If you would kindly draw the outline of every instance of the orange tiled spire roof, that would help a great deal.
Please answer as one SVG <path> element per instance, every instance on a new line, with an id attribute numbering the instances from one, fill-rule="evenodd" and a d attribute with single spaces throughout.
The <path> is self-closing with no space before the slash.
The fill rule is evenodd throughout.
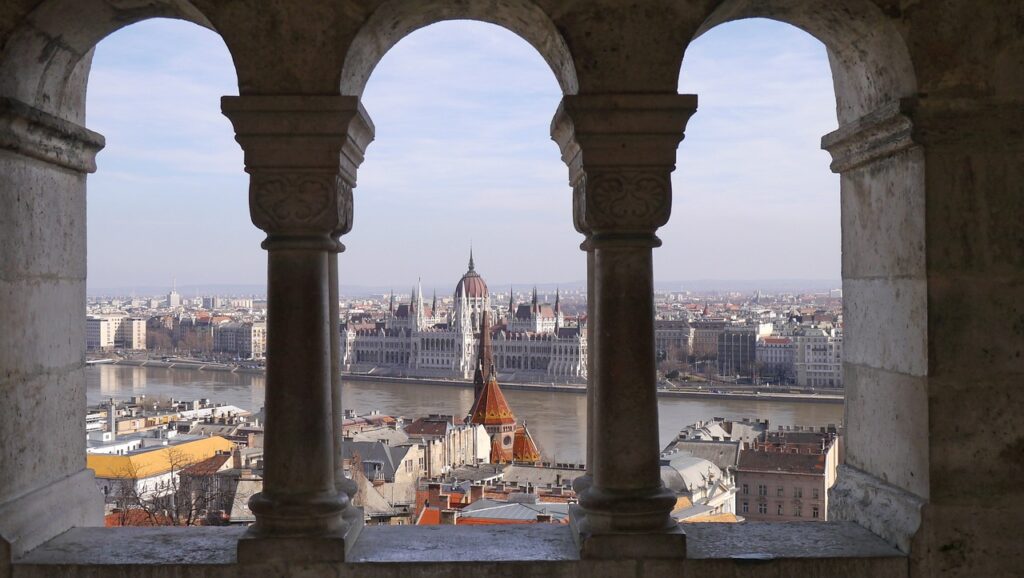
<path id="1" fill-rule="evenodd" d="M 488 380 L 474 406 L 470 421 L 470 423 L 490 426 L 508 424 L 514 424 L 516 419 L 497 382 L 493 371 Z"/>
<path id="2" fill-rule="evenodd" d="M 492 443 L 490 458 L 491 463 L 502 464 L 512 462 L 515 453 L 510 449 L 503 448 L 500 441 L 500 436 L 495 436 Z"/>
<path id="3" fill-rule="evenodd" d="M 517 462 L 536 462 L 540 461 L 541 455 L 531 435 L 528 431 L 525 424 L 516 428 L 513 446 L 513 459 Z"/>

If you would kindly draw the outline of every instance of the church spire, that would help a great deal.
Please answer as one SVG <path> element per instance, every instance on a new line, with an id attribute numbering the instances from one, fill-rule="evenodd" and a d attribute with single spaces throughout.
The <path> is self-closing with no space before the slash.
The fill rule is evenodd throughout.
<path id="1" fill-rule="evenodd" d="M 469 271 L 474 271 L 475 269 L 473 254 L 472 243 L 470 246 L 470 252 L 468 268 Z"/>
<path id="2" fill-rule="evenodd" d="M 496 373 L 494 368 L 491 337 L 491 332 L 489 312 L 485 310 L 482 314 L 481 325 L 481 332 L 476 365 L 476 369 L 474 375 L 474 404 L 470 411 L 470 415 L 474 415 L 480 395 L 487 383 Z"/>
<path id="3" fill-rule="evenodd" d="M 389 303 L 389 313 L 392 317 L 394 314 L 394 291 L 392 288 Z"/>
<path id="4" fill-rule="evenodd" d="M 555 325 L 555 329 L 556 335 L 561 328 L 562 318 L 560 307 L 560 288 L 556 287 L 556 297 L 554 307 Z"/>
<path id="5" fill-rule="evenodd" d="M 515 310 L 514 303 L 514 294 L 512 285 L 510 283 L 510 294 L 508 310 L 509 311 L 510 319 L 514 314 Z"/>
<path id="6" fill-rule="evenodd" d="M 433 291 L 432 305 L 431 307 L 432 311 L 432 315 L 436 317 L 437 315 L 437 306 L 436 287 Z"/>

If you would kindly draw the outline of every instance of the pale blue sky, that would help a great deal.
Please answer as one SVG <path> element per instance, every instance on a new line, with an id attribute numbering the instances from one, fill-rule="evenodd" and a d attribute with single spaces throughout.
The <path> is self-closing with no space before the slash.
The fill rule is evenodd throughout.
<path id="1" fill-rule="evenodd" d="M 406 287 L 421 276 L 426 286 L 453 287 L 464 268 L 470 240 L 475 248 L 478 268 L 494 289 L 507 284 L 569 282 L 585 279 L 585 260 L 571 222 L 571 198 L 566 169 L 547 131 L 561 94 L 549 68 L 527 42 L 494 25 L 462 21 L 437 24 L 411 34 L 388 53 L 371 76 L 363 100 L 378 129 L 359 174 L 353 232 L 343 239 L 349 250 L 341 256 L 342 284 Z M 685 58 L 679 91 L 698 93 L 701 104 L 679 149 L 672 222 L 660 231 L 665 246 L 655 252 L 658 281 L 697 279 L 839 279 L 839 186 L 818 140 L 836 126 L 832 85 L 824 47 L 805 33 L 783 24 L 758 19 L 723 25 L 694 42 Z M 107 147 L 98 158 L 99 171 L 89 179 L 89 286 L 93 288 L 197 284 L 259 284 L 265 282 L 265 253 L 258 247 L 263 235 L 248 221 L 247 180 L 229 122 L 219 113 L 219 97 L 238 92 L 228 51 L 214 33 L 187 23 L 162 20 L 136 24 L 107 38 L 97 47 L 88 95 L 88 126 L 107 136 Z"/>

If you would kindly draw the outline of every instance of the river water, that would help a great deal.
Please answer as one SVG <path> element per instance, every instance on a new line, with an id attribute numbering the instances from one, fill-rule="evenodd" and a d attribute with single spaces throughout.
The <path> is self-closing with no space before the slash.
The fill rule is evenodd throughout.
<path id="1" fill-rule="evenodd" d="M 121 399 L 139 395 L 186 399 L 206 398 L 256 412 L 263 406 L 265 382 L 263 374 L 245 374 L 197 370 L 98 365 L 87 368 L 87 398 L 90 406 L 110 397 Z M 767 418 L 772 428 L 781 425 L 817 426 L 842 423 L 843 405 L 834 403 L 790 402 L 738 400 L 698 400 L 682 398 L 659 398 L 659 425 L 662 448 L 672 440 L 680 428 L 697 421 L 716 417 L 733 418 Z M 583 462 L 585 454 L 586 396 L 580 393 L 519 391 L 506 389 L 504 393 L 519 421 L 527 420 L 530 431 L 546 459 L 562 462 Z M 352 381 L 344 383 L 343 406 L 362 414 L 378 409 L 383 414 L 413 418 L 431 413 L 466 415 L 472 403 L 472 387 Z"/>

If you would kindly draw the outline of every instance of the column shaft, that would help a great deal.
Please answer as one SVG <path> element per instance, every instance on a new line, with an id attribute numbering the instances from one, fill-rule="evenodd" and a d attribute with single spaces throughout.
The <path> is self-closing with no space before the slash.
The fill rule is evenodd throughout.
<path id="1" fill-rule="evenodd" d="M 339 496 L 334 487 L 334 439 L 331 370 L 332 363 L 329 315 L 329 288 L 328 239 L 324 238 L 320 248 L 274 248 L 273 241 L 268 241 L 268 307 L 265 461 L 263 492 L 253 499 L 251 506 L 256 515 L 258 531 L 282 534 L 330 532 L 341 528 L 341 510 L 348 504 L 347 496 Z"/>
<path id="2" fill-rule="evenodd" d="M 594 293 L 597 318 L 594 332 L 596 341 L 595 377 L 596 393 L 593 442 L 595 460 L 592 470 L 596 487 L 609 490 L 655 489 L 661 486 L 659 459 L 655 361 L 653 322 L 653 278 L 651 248 L 645 247 L 598 247 L 594 251 Z"/>

